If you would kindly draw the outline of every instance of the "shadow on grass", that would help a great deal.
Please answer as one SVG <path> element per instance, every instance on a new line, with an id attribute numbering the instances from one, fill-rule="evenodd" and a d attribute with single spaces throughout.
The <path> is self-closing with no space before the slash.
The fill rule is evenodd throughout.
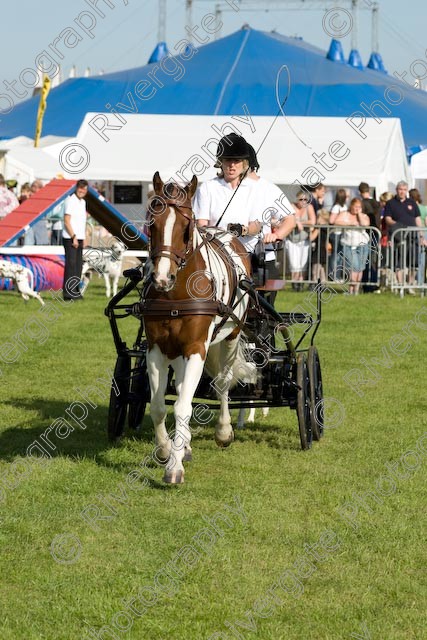
<path id="1" fill-rule="evenodd" d="M 8 400 L 4 404 L 38 415 L 33 418 L 31 427 L 11 426 L 0 433 L 0 459 L 11 462 L 18 456 L 26 456 L 28 448 L 34 443 L 38 443 L 49 453 L 50 457 L 67 457 L 76 461 L 86 458 L 94 460 L 96 464 L 126 472 L 134 466 L 134 462 L 115 460 L 111 460 L 110 453 L 113 449 L 132 449 L 133 445 L 139 449 L 140 444 L 151 444 L 148 453 L 141 454 L 138 450 L 138 456 L 149 457 L 155 447 L 153 427 L 149 414 L 144 416 L 142 430 L 135 432 L 126 426 L 124 437 L 114 443 L 107 438 L 108 410 L 106 406 L 91 407 L 87 405 L 88 415 L 80 424 L 66 413 L 71 403 L 37 398 Z M 245 443 L 264 444 L 274 449 L 299 450 L 298 426 L 290 413 L 284 420 L 284 427 L 269 423 L 267 418 L 263 418 L 261 423 L 248 424 L 242 429 L 235 429 L 235 442 Z M 195 424 L 192 446 L 197 448 L 198 443 L 214 443 L 215 419 L 199 430 Z M 150 487 L 163 489 L 165 485 L 149 478 Z M 170 431 L 173 427 L 173 413 L 169 412 L 167 421 Z M 154 460 L 148 460 L 147 467 L 158 468 Z"/>
<path id="2" fill-rule="evenodd" d="M 109 441 L 107 434 L 108 414 L 108 407 L 99 405 L 96 409 L 86 405 L 88 413 L 87 417 L 79 422 L 65 412 L 72 404 L 38 397 L 29 399 L 17 399 L 9 400 L 3 403 L 31 413 L 37 412 L 38 416 L 32 417 L 32 427 L 23 427 L 19 425 L 12 425 L 0 432 L 0 459 L 11 461 L 17 456 L 27 456 L 27 450 L 33 443 L 37 442 L 53 457 L 63 456 L 78 459 L 85 457 L 93 459 L 99 464 L 120 469 L 128 467 L 129 463 L 113 462 L 107 460 L 105 454 L 112 449 L 121 447 L 122 439 L 116 443 Z M 146 443 L 154 441 L 150 418 L 146 416 L 141 431 L 136 436 L 134 431 L 127 429 L 126 433 L 131 437 L 125 439 L 127 444 L 133 441 Z"/>

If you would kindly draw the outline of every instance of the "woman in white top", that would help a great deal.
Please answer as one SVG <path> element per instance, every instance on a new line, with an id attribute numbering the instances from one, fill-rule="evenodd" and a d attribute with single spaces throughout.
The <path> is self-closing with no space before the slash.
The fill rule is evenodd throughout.
<path id="1" fill-rule="evenodd" d="M 250 252 L 254 238 L 261 230 L 261 212 L 256 212 L 254 204 L 254 182 L 246 177 L 249 171 L 249 148 L 244 138 L 235 134 L 229 134 L 220 141 L 217 155 L 221 170 L 217 177 L 201 184 L 194 197 L 193 210 L 199 226 L 215 226 L 221 229 L 228 229 L 231 224 L 232 231 L 243 237 L 240 239 Z"/>
<path id="2" fill-rule="evenodd" d="M 358 295 L 361 281 L 368 257 L 370 238 L 366 230 L 349 228 L 343 231 L 341 239 L 341 243 L 343 247 L 344 263 L 344 271 L 350 272 L 350 277 L 345 279 L 350 280 L 349 291 L 349 295 Z M 347 227 L 358 227 L 369 226 L 370 221 L 369 216 L 363 213 L 362 202 L 360 198 L 354 198 L 350 204 L 350 211 L 344 211 L 338 214 L 335 224 Z"/>
<path id="3" fill-rule="evenodd" d="M 336 231 L 332 230 L 329 237 L 332 249 L 332 251 L 329 263 L 329 275 L 332 280 L 342 280 L 342 268 L 341 245 L 341 230 L 337 229 Z M 329 222 L 330 226 L 336 224 L 336 221 L 339 214 L 348 210 L 346 203 L 347 199 L 347 193 L 345 189 L 342 188 L 337 190 L 334 203 L 330 213 Z"/>

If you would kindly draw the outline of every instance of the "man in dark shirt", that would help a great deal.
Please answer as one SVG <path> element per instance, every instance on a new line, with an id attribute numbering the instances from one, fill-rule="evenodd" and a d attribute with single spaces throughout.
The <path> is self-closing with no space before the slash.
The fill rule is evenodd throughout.
<path id="1" fill-rule="evenodd" d="M 310 203 L 311 203 L 314 209 L 316 216 L 317 221 L 317 216 L 319 209 L 323 208 L 326 189 L 322 183 L 320 183 L 315 187 L 308 186 L 304 187 L 311 193 L 311 199 Z"/>
<path id="2" fill-rule="evenodd" d="M 370 225 L 379 229 L 381 228 L 381 220 L 380 205 L 375 199 L 371 197 L 370 193 L 370 189 L 369 185 L 365 182 L 361 182 L 359 186 L 359 190 L 362 201 L 362 209 L 365 214 L 369 216 L 370 221 Z"/>
<path id="3" fill-rule="evenodd" d="M 384 214 L 386 224 L 395 249 L 395 267 L 397 280 L 399 284 L 404 285 L 404 281 L 405 265 L 408 269 L 408 284 L 412 287 L 415 283 L 415 275 L 418 264 L 418 240 L 421 247 L 427 244 L 421 232 L 419 234 L 414 231 L 404 232 L 409 227 L 422 227 L 422 223 L 419 209 L 417 203 L 413 199 L 408 197 L 408 184 L 401 180 L 396 186 L 396 196 L 386 203 Z M 414 290 L 410 287 L 407 292 L 414 296 Z M 404 264 L 405 253 L 406 259 Z"/>
<path id="4" fill-rule="evenodd" d="M 379 235 L 373 231 L 369 231 L 370 239 L 370 256 L 362 276 L 363 289 L 364 293 L 377 292 L 381 291 L 376 284 L 365 284 L 377 282 L 378 276 Z M 361 182 L 359 186 L 359 190 L 362 203 L 362 210 L 364 214 L 368 215 L 369 219 L 369 226 L 377 229 L 381 229 L 381 212 L 380 205 L 375 199 L 371 197 L 369 184 L 365 182 Z"/>

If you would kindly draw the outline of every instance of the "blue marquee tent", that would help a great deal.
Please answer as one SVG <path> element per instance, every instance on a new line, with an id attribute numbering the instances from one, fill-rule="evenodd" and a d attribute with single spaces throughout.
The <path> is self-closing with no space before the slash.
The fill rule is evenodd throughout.
<path id="1" fill-rule="evenodd" d="M 176 56 L 169 55 L 161 60 L 141 67 L 96 77 L 70 79 L 50 92 L 43 125 L 43 135 L 75 136 L 87 112 L 106 112 L 114 109 L 125 117 L 126 113 L 222 115 L 241 115 L 245 103 L 251 115 L 275 115 L 279 109 L 276 99 L 276 77 L 283 64 L 288 66 L 291 79 L 291 92 L 285 108 L 287 115 L 306 116 L 333 116 L 348 117 L 356 111 L 368 117 L 370 105 L 376 101 L 375 114 L 380 118 L 389 117 L 400 118 L 407 148 L 427 145 L 427 131 L 424 123 L 427 110 L 427 92 L 416 89 L 383 72 L 367 69 L 356 68 L 348 64 L 327 59 L 325 52 L 300 39 L 245 28 L 197 49 L 184 45 Z M 0 138 L 12 138 L 19 135 L 33 136 L 39 98 L 35 97 L 15 106 L 9 114 L 3 116 L 0 123 Z M 285 72 L 281 75 L 279 92 L 282 100 L 286 95 L 288 80 Z M 111 115 L 111 123 L 118 116 Z"/>

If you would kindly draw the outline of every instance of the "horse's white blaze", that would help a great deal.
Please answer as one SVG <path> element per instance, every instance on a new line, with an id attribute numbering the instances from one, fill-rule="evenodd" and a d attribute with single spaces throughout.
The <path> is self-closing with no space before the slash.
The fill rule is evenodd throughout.
<path id="1" fill-rule="evenodd" d="M 176 213 L 174 208 L 170 206 L 170 212 L 167 218 L 164 229 L 163 245 L 167 246 L 171 246 L 172 244 L 173 229 L 175 224 L 176 218 Z M 171 263 L 171 259 L 166 257 L 162 256 L 159 261 L 157 269 L 156 280 L 167 282 L 169 278 L 170 269 Z"/>

